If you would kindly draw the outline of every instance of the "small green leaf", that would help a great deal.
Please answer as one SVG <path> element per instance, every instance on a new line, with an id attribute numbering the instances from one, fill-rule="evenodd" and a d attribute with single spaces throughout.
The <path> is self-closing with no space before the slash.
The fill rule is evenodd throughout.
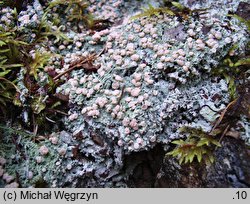
<path id="1" fill-rule="evenodd" d="M 5 53 L 10 51 L 10 49 L 2 49 L 1 48 L 0 53 Z"/>
<path id="2" fill-rule="evenodd" d="M 13 68 L 22 67 L 24 65 L 20 64 L 8 64 L 10 65 L 5 65 L 9 68 Z"/>
<path id="3" fill-rule="evenodd" d="M 224 64 L 228 65 L 230 67 L 234 67 L 234 64 L 230 58 L 226 58 L 224 61 Z"/>
<path id="4" fill-rule="evenodd" d="M 13 100 L 13 104 L 16 106 L 17 106 L 21 107 L 22 105 L 21 101 L 15 97 Z"/>
<path id="5" fill-rule="evenodd" d="M 178 155 L 179 155 L 180 151 L 179 153 L 179 149 L 175 149 L 172 151 L 167 153 L 166 155 L 172 155 L 174 157 Z"/>
<path id="6" fill-rule="evenodd" d="M 59 101 L 55 103 L 51 106 L 52 109 L 57 107 L 58 106 L 62 105 L 61 104 L 61 102 Z"/>
<path id="7" fill-rule="evenodd" d="M 215 136 L 221 134 L 222 132 L 222 130 L 220 129 L 214 129 L 210 134 L 211 136 Z"/>
<path id="8" fill-rule="evenodd" d="M 208 154 L 208 158 L 211 163 L 214 163 L 214 156 L 212 154 Z"/>
<path id="9" fill-rule="evenodd" d="M 189 156 L 189 162 L 192 163 L 195 155 L 194 151 L 192 151 Z"/>
<path id="10" fill-rule="evenodd" d="M 175 1 L 171 2 L 173 6 L 174 6 L 180 10 L 181 10 L 181 11 L 185 9 L 185 7 L 181 4 L 178 2 L 173 2 Z"/>
<path id="11" fill-rule="evenodd" d="M 162 8 L 162 12 L 165 13 L 166 13 L 171 16 L 174 16 L 175 14 L 173 11 L 168 8 Z"/>
<path id="12" fill-rule="evenodd" d="M 250 65 L 250 58 L 245 58 L 247 59 L 242 59 L 237 61 L 234 65 L 236 67 L 243 65 Z"/>
<path id="13" fill-rule="evenodd" d="M 201 162 L 202 158 L 202 152 L 200 148 L 196 150 L 195 153 L 197 157 L 199 164 Z"/>
<path id="14" fill-rule="evenodd" d="M 238 49 L 239 45 L 240 44 L 235 44 L 229 49 L 228 53 L 229 53 Z"/>
<path id="15" fill-rule="evenodd" d="M 38 72 L 39 70 L 44 68 L 44 67 L 48 62 L 52 56 L 53 55 L 49 52 L 45 52 L 41 53 L 38 51 L 36 51 L 34 59 L 31 63 L 30 65 L 31 71 L 30 69 L 30 74 L 33 75 L 36 80 L 37 80 Z"/>
<path id="16" fill-rule="evenodd" d="M 0 47 L 7 44 L 5 43 L 7 42 L 5 42 L 1 40 L 0 41 Z"/>
<path id="17" fill-rule="evenodd" d="M 208 146 L 209 145 L 209 141 L 204 138 L 200 138 L 202 139 L 197 143 L 197 147 L 200 147 L 205 145 Z"/>
<path id="18" fill-rule="evenodd" d="M 171 142 L 173 144 L 179 145 L 183 145 L 185 143 L 181 138 L 180 140 L 176 140 Z"/>
<path id="19" fill-rule="evenodd" d="M 10 70 L 5 70 L 7 71 L 0 72 L 0 77 L 4 77 L 5 76 L 10 72 L 12 71 Z"/>
<path id="20" fill-rule="evenodd" d="M 183 162 L 185 157 L 181 157 L 179 160 L 179 161 L 180 166 Z"/>
<path id="21" fill-rule="evenodd" d="M 46 106 L 45 102 L 44 102 L 42 97 L 40 96 L 41 97 L 37 97 L 33 99 L 31 106 L 32 109 L 35 114 L 39 114 L 40 112 L 46 108 Z"/>
<path id="22" fill-rule="evenodd" d="M 220 142 L 214 139 L 210 141 L 212 142 L 211 143 L 219 147 L 221 147 L 221 144 L 219 143 Z"/>

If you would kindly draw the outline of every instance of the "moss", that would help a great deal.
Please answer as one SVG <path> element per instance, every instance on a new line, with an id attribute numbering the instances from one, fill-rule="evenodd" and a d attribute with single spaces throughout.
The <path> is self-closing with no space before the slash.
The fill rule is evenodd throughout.
<path id="1" fill-rule="evenodd" d="M 214 135 L 205 132 L 201 129 L 188 127 L 183 127 L 178 131 L 183 134 L 187 134 L 188 136 L 185 140 L 181 139 L 173 141 L 172 143 L 176 145 L 175 149 L 165 155 L 170 155 L 179 159 L 179 164 L 186 163 L 191 163 L 194 161 L 195 157 L 199 163 L 203 160 L 207 163 L 214 163 L 213 150 L 215 147 L 219 147 L 221 146 L 217 139 L 215 139 Z"/>
<path id="2" fill-rule="evenodd" d="M 50 3 L 47 9 L 48 10 L 49 10 L 54 7 L 61 6 L 65 6 L 66 8 L 66 10 L 64 10 L 64 13 L 69 13 L 67 16 L 68 20 L 74 22 L 78 22 L 76 23 L 82 22 L 89 28 L 91 28 L 94 24 L 94 18 L 87 10 L 89 3 L 85 0 L 55 0 L 51 2 Z"/>
<path id="3" fill-rule="evenodd" d="M 21 54 L 20 50 L 22 46 L 26 46 L 28 44 L 24 42 L 16 39 L 16 34 L 13 32 L 4 31 L 1 27 L 0 29 L 1 30 L 0 37 L 0 54 L 1 52 L 0 61 L 0 103 L 2 106 L 6 106 L 7 102 L 11 102 L 13 101 L 16 94 L 19 90 L 15 84 L 15 77 L 13 77 L 13 75 L 15 76 L 19 68 L 23 66 L 21 62 Z M 3 110 L 3 107 L 0 108 Z"/>
<path id="4" fill-rule="evenodd" d="M 172 1 L 164 4 L 166 4 L 166 6 L 164 7 L 160 7 L 156 8 L 154 7 L 150 4 L 149 3 L 148 8 L 143 8 L 141 13 L 132 17 L 131 19 L 134 20 L 139 18 L 146 17 L 158 16 L 161 14 L 166 14 L 172 16 L 177 16 L 180 20 L 184 19 L 188 19 L 187 18 L 195 13 L 203 12 L 207 10 L 205 9 L 191 10 L 188 8 L 179 3 L 179 2 Z"/>
<path id="5" fill-rule="evenodd" d="M 38 125 L 41 126 L 40 130 L 44 131 L 49 130 L 44 126 L 50 126 L 53 120 L 47 118 L 55 118 L 55 104 L 60 104 L 60 100 L 54 97 L 53 96 L 56 84 L 53 79 L 44 71 L 44 67 L 48 65 L 55 58 L 60 56 L 54 53 L 50 52 L 47 46 L 48 41 L 55 38 L 54 43 L 57 43 L 63 40 L 70 41 L 68 37 L 63 33 L 61 32 L 61 28 L 54 25 L 48 18 L 48 13 L 46 13 L 36 16 L 41 18 L 34 23 L 32 20 L 32 25 L 23 25 L 17 24 L 18 20 L 14 21 L 12 25 L 0 25 L 0 54 L 0 109 L 5 120 L 7 120 L 11 115 L 6 108 L 9 105 L 18 109 L 15 113 L 17 117 L 20 112 L 28 112 L 31 123 L 25 125 L 25 128 L 32 129 Z M 7 8 L 10 15 L 16 19 L 17 19 L 16 9 Z M 35 40 L 29 40 L 32 33 L 36 36 Z M 3 6 L 7 6 L 4 3 Z"/>
<path id="6" fill-rule="evenodd" d="M 144 17 L 151 17 L 155 15 L 155 16 L 159 16 L 160 14 L 165 13 L 172 16 L 176 14 L 170 9 L 166 7 L 167 8 L 156 8 L 151 5 L 150 3 L 148 6 L 148 8 L 143 8 L 143 12 L 139 14 L 132 17 L 131 19 L 133 20 Z"/>

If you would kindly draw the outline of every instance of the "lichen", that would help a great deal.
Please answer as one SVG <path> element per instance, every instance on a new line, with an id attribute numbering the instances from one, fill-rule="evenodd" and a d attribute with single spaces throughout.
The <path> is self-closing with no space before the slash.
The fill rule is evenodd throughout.
<path id="1" fill-rule="evenodd" d="M 70 102 L 75 105 L 70 111 L 71 115 L 67 121 L 69 128 L 76 132 L 80 124 L 87 123 L 89 127 L 99 130 L 114 139 L 128 152 L 141 150 L 153 146 L 157 142 L 167 143 L 173 136 L 177 129 L 168 124 L 175 123 L 178 127 L 182 117 L 189 117 L 186 123 L 195 122 L 198 115 L 197 110 L 206 103 L 210 103 L 214 93 L 223 93 L 219 97 L 223 99 L 215 102 L 217 106 L 227 102 L 227 90 L 223 80 L 218 83 L 209 81 L 208 77 L 209 73 L 227 53 L 231 46 L 231 41 L 237 41 L 242 49 L 248 40 L 244 36 L 245 31 L 236 24 L 232 25 L 237 32 L 233 32 L 224 28 L 225 23 L 224 18 L 211 20 L 207 19 L 201 22 L 194 17 L 184 22 L 180 22 L 177 18 L 163 14 L 158 16 L 133 21 L 110 32 L 106 43 L 107 53 L 103 54 L 99 62 L 101 66 L 97 73 L 88 74 L 81 70 L 73 72 L 70 80 L 57 90 L 69 96 Z M 182 27 L 183 37 L 175 36 L 171 30 Z M 204 33 L 203 28 L 214 23 L 208 32 Z M 199 94 L 203 89 L 205 93 Z M 190 97 L 198 97 L 191 100 Z M 167 39 L 170 34 L 171 39 Z M 197 107 L 196 112 L 193 107 Z"/>

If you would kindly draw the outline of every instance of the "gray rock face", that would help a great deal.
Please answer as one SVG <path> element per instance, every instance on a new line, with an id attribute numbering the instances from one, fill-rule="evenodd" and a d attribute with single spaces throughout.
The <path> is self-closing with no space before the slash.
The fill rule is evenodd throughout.
<path id="1" fill-rule="evenodd" d="M 170 158 L 166 159 L 162 167 L 156 180 L 156 187 L 202 187 L 217 188 L 234 187 L 240 188 L 242 187 L 247 188 L 250 186 L 249 159 L 249 149 L 247 149 L 244 143 L 230 138 L 225 138 L 222 144 L 224 146 L 215 152 L 216 162 L 211 166 L 205 166 L 197 164 L 185 165 L 180 167 L 177 162 Z"/>

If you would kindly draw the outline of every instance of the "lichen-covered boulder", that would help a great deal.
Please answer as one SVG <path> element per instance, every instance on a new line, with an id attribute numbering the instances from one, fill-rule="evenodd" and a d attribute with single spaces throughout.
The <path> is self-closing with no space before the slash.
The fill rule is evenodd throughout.
<path id="1" fill-rule="evenodd" d="M 101 66 L 96 73 L 89 73 L 83 70 L 73 72 L 70 79 L 58 89 L 58 92 L 69 96 L 72 107 L 67 123 L 72 132 L 81 130 L 88 134 L 89 127 L 100 132 L 127 152 L 137 151 L 153 147 L 157 143 L 167 144 L 170 140 L 179 137 L 177 132 L 178 128 L 184 125 L 202 126 L 208 132 L 211 121 L 201 118 L 204 105 L 208 105 L 219 110 L 223 109 L 228 101 L 227 84 L 223 79 L 210 78 L 211 70 L 215 68 L 236 42 L 242 52 L 248 40 L 245 30 L 233 18 L 230 23 L 225 13 L 209 18 L 201 15 L 189 17 L 181 20 L 174 16 L 162 15 L 126 21 L 120 26 L 112 29 L 107 36 L 105 47 L 106 52 L 99 57 L 96 63 Z M 95 33 L 92 38 L 99 34 Z M 205 12 L 209 14 L 209 9 Z"/>

